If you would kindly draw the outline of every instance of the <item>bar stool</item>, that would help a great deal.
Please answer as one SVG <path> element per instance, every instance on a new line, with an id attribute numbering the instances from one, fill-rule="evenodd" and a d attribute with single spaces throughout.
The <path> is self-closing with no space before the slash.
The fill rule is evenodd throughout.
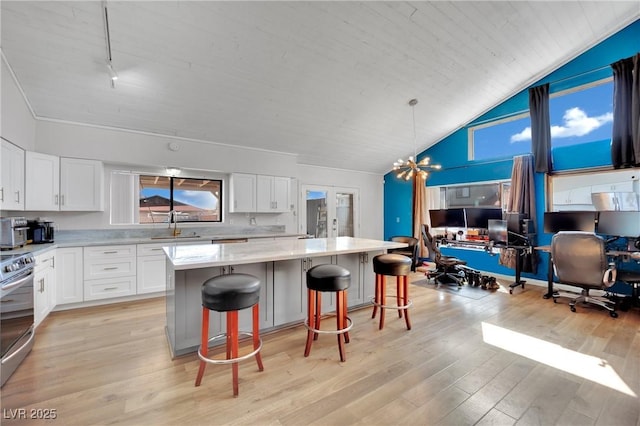
<path id="1" fill-rule="evenodd" d="M 408 276 L 411 270 L 412 261 L 409 257 L 398 254 L 381 254 L 373 257 L 373 266 L 376 279 L 375 288 L 375 295 L 373 299 L 373 311 L 372 318 L 376 317 L 378 308 L 380 308 L 380 318 L 379 329 L 383 329 L 385 317 L 385 309 L 396 309 L 400 318 L 404 317 L 408 331 L 411 327 L 408 308 L 412 305 L 412 301 L 409 299 Z M 386 295 L 386 276 L 396 276 L 396 306 L 386 304 L 387 297 L 394 297 Z"/>
<path id="2" fill-rule="evenodd" d="M 312 342 L 317 339 L 319 334 L 337 334 L 340 359 L 343 363 L 345 359 L 344 343 L 349 343 L 349 331 L 352 327 L 352 321 L 347 315 L 347 289 L 349 288 L 351 275 L 348 269 L 332 264 L 323 264 L 315 266 L 308 270 L 306 275 L 308 292 L 308 315 L 305 325 L 308 330 L 304 356 L 307 357 L 310 353 Z M 320 330 L 321 316 L 321 298 L 322 292 L 336 292 L 336 330 Z"/>
<path id="3" fill-rule="evenodd" d="M 259 371 L 264 371 L 260 352 L 262 344 L 259 334 L 259 303 L 260 281 L 257 277 L 247 274 L 238 273 L 216 276 L 205 281 L 202 287 L 202 324 L 201 345 L 198 351 L 200 363 L 195 385 L 199 387 L 207 364 L 232 364 L 233 390 L 234 397 L 238 397 L 238 363 L 255 355 Z M 209 311 L 226 312 L 226 332 L 209 338 Z M 253 333 L 238 331 L 238 310 L 253 307 Z M 208 357 L 209 343 L 224 338 L 226 342 L 226 359 L 215 359 Z M 239 336 L 253 337 L 253 351 L 243 356 L 239 356 Z"/>

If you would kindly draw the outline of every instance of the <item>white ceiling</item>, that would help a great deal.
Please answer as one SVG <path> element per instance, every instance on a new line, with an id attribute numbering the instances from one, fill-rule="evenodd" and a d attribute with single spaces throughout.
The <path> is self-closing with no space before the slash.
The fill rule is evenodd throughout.
<path id="1" fill-rule="evenodd" d="M 113 64 L 120 77 L 112 90 L 106 64 L 107 50 L 101 2 L 1 1 L 1 6 L 1 48 L 37 117 L 114 127 L 297 154 L 299 163 L 381 173 L 389 171 L 394 160 L 414 153 L 411 98 L 420 100 L 415 109 L 418 153 L 421 151 L 640 17 L 640 1 L 554 1 L 320 2 L 108 1 L 107 6 Z"/>

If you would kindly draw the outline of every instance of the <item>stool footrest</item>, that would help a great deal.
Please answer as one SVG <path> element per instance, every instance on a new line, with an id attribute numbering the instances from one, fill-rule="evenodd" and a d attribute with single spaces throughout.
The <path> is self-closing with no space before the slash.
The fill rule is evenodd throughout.
<path id="1" fill-rule="evenodd" d="M 262 340 L 260 337 L 258 348 L 247 354 L 236 358 L 224 359 L 214 359 L 203 356 L 201 352 L 202 347 L 199 347 L 198 352 L 198 357 L 203 361 L 212 364 L 230 364 L 239 362 L 250 358 L 256 355 L 261 350 L 262 346 Z M 222 333 L 212 337 L 208 339 L 208 343 L 228 337 L 226 333 Z M 253 333 L 247 332 L 239 332 L 238 335 L 240 337 L 253 337 Z"/>
<path id="2" fill-rule="evenodd" d="M 375 302 L 375 297 L 371 297 L 371 301 L 373 305 L 381 308 L 390 309 L 404 310 L 409 308 L 411 307 L 413 303 L 411 299 L 408 300 L 406 305 L 388 305 L 380 303 Z M 397 299 L 397 295 L 386 295 L 386 298 L 392 298 Z"/>
<path id="3" fill-rule="evenodd" d="M 309 326 L 309 324 L 308 319 L 305 320 L 304 325 L 307 329 L 315 333 L 322 334 L 342 334 L 348 332 L 353 326 L 352 320 L 347 315 L 346 319 L 348 323 L 347 327 L 344 328 L 339 330 L 322 330 L 313 328 Z"/>

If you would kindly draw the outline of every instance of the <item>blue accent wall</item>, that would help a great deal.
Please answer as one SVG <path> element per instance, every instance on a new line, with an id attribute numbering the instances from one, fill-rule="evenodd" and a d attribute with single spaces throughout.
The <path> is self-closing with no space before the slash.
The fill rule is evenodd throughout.
<path id="1" fill-rule="evenodd" d="M 451 134 L 422 153 L 417 157 L 430 156 L 434 164 L 442 164 L 443 170 L 430 174 L 427 186 L 437 186 L 503 179 L 510 179 L 513 159 L 507 158 L 484 162 L 468 161 L 468 129 L 473 125 L 528 110 L 528 87 Z M 631 57 L 640 51 L 640 19 L 590 49 L 529 87 L 549 82 L 552 92 L 563 90 L 612 76 L 610 64 L 624 58 Z M 385 176 L 384 195 L 384 235 L 386 240 L 394 235 L 410 235 L 412 231 L 412 184 L 397 179 L 391 172 Z M 584 145 L 554 149 L 552 155 L 555 172 L 611 165 L 610 150 L 610 139 Z M 472 267 L 491 272 L 513 275 L 514 271 L 498 264 L 497 257 L 484 252 L 454 249 L 449 253 L 466 259 Z M 545 175 L 537 173 L 535 177 L 536 193 L 536 228 L 539 232 L 537 239 L 537 245 L 550 244 L 551 235 L 542 233 L 542 219 L 546 206 Z M 548 264 L 547 254 L 540 254 L 536 274 L 523 273 L 523 278 L 533 278 L 546 281 Z"/>

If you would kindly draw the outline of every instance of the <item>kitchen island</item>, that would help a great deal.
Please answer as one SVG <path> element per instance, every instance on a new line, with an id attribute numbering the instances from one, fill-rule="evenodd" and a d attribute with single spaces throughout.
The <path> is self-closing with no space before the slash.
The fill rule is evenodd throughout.
<path id="1" fill-rule="evenodd" d="M 304 321 L 306 314 L 306 271 L 314 265 L 326 263 L 339 264 L 351 271 L 351 286 L 348 293 L 348 307 L 355 307 L 367 304 L 373 295 L 375 281 L 371 262 L 374 255 L 385 253 L 388 249 L 406 247 L 404 243 L 348 237 L 333 238 L 287 239 L 224 244 L 174 245 L 163 248 L 167 257 L 166 330 L 172 357 L 197 351 L 200 339 L 201 303 L 201 286 L 207 279 L 221 274 L 236 273 L 248 273 L 261 279 L 260 310 L 260 328 L 265 332 Z M 210 336 L 222 333 L 226 326 L 222 314 L 212 311 L 210 318 Z M 240 329 L 247 330 L 251 329 L 251 310 L 240 311 Z M 325 297 L 322 311 L 329 312 L 335 310 L 335 300 L 332 294 Z"/>

